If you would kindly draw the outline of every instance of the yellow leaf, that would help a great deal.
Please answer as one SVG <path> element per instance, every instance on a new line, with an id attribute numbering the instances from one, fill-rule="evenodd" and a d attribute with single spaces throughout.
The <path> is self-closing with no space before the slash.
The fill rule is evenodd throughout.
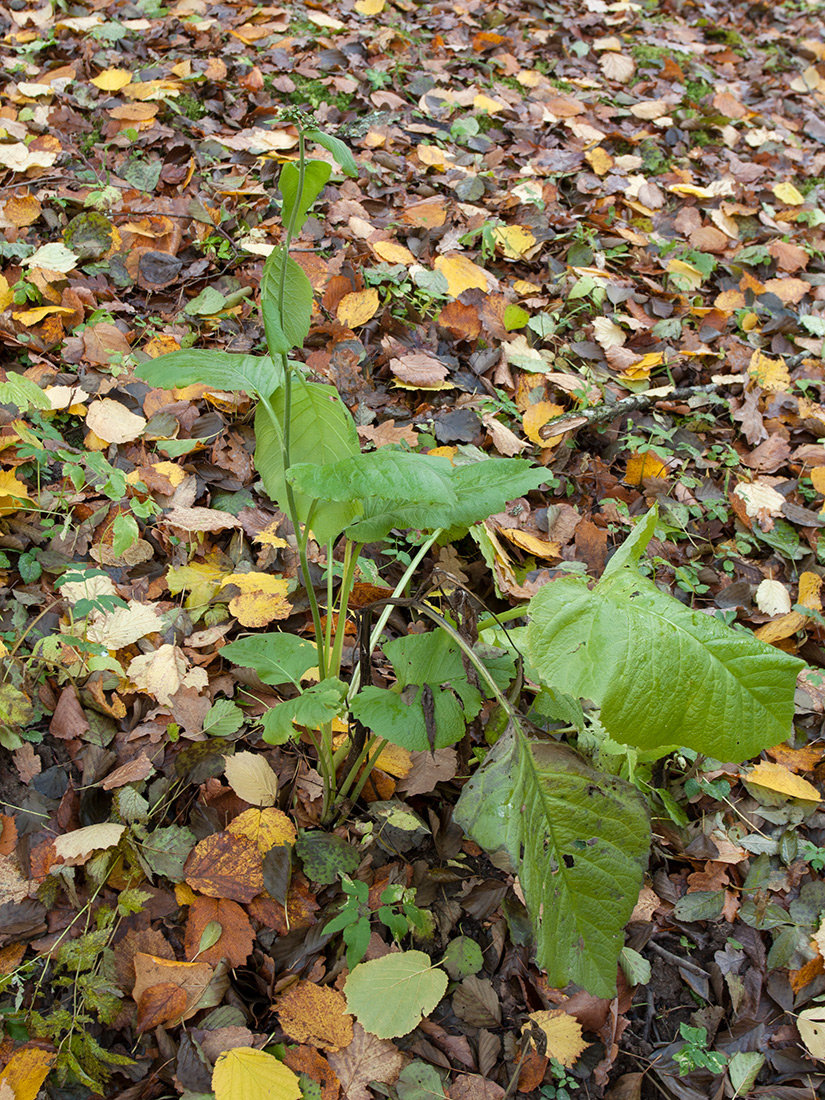
<path id="1" fill-rule="evenodd" d="M 520 70 L 516 75 L 516 80 L 524 87 L 532 88 L 538 86 L 544 78 L 542 74 L 535 70 Z"/>
<path id="2" fill-rule="evenodd" d="M 276 520 L 271 523 L 254 537 L 253 541 L 261 542 L 264 545 L 276 548 L 280 548 L 288 546 L 288 542 L 277 534 L 277 528 L 280 522 Z"/>
<path id="3" fill-rule="evenodd" d="M 378 14 L 384 10 L 385 4 L 385 0 L 356 0 L 354 6 L 355 10 L 364 15 L 373 15 Z"/>
<path id="4" fill-rule="evenodd" d="M 772 644 L 791 637 L 799 630 L 805 626 L 808 620 L 806 616 L 796 611 L 791 611 L 775 620 L 765 624 L 754 632 L 754 636 L 759 640 L 767 644 Z"/>
<path id="5" fill-rule="evenodd" d="M 388 774 L 400 778 L 406 776 L 412 767 L 412 760 L 409 750 L 397 745 L 388 744 L 382 751 L 376 762 L 377 767 Z"/>
<path id="6" fill-rule="evenodd" d="M 807 608 L 818 612 L 822 611 L 822 604 L 820 592 L 823 584 L 823 578 L 813 572 L 805 571 L 800 575 L 797 603 Z"/>
<path id="7" fill-rule="evenodd" d="M 534 235 L 528 228 L 518 225 L 496 227 L 493 232 L 494 239 L 507 258 L 514 259 L 522 258 L 536 245 L 536 239 Z"/>
<path id="8" fill-rule="evenodd" d="M 525 280 L 516 280 L 513 285 L 513 288 L 520 297 L 527 297 L 541 293 L 541 288 L 538 284 Z"/>
<path id="9" fill-rule="evenodd" d="M 25 1047 L 14 1053 L 0 1075 L 0 1087 L 7 1085 L 13 1092 L 14 1100 L 35 1100 L 58 1054 L 36 1047 Z"/>
<path id="10" fill-rule="evenodd" d="M 300 1100 L 302 1095 L 298 1076 L 274 1056 L 251 1047 L 236 1047 L 219 1055 L 212 1076 L 212 1087 L 216 1100 Z"/>
<path id="11" fill-rule="evenodd" d="M 232 788 L 239 797 L 254 806 L 265 807 L 274 806 L 277 797 L 278 783 L 277 776 L 265 758 L 259 754 L 244 752 L 225 757 L 225 777 Z"/>
<path id="12" fill-rule="evenodd" d="M 14 320 L 27 327 L 35 325 L 41 322 L 45 317 L 56 314 L 71 314 L 76 311 L 71 308 L 52 304 L 37 307 L 14 314 Z"/>
<path id="13" fill-rule="evenodd" d="M 632 454 L 629 459 L 624 479 L 627 484 L 637 486 L 641 485 L 644 479 L 648 477 L 663 478 L 667 476 L 667 466 L 652 452 L 646 452 L 642 454 Z"/>
<path id="14" fill-rule="evenodd" d="M 529 1014 L 528 1019 L 543 1032 L 547 1039 L 546 1056 L 554 1059 L 567 1068 L 571 1068 L 590 1044 L 582 1040 L 583 1028 L 575 1018 L 560 1009 L 542 1010 Z"/>
<path id="15" fill-rule="evenodd" d="M 550 560 L 559 558 L 561 554 L 561 548 L 558 542 L 541 539 L 527 532 L 517 528 L 498 528 L 498 534 L 526 552 L 538 557 Z"/>
<path id="16" fill-rule="evenodd" d="M 765 355 L 760 350 L 755 350 L 748 367 L 748 374 L 763 390 L 776 393 L 783 392 L 790 387 L 790 375 L 784 360 L 780 359 L 774 360 Z"/>
<path id="17" fill-rule="evenodd" d="M 297 830 L 288 816 L 272 806 L 261 809 L 250 809 L 237 816 L 227 827 L 226 831 L 234 835 L 242 835 L 255 842 L 263 856 L 275 846 L 281 847 L 294 844 L 297 839 Z M 247 756 L 252 754 L 244 753 L 239 755 Z"/>
<path id="18" fill-rule="evenodd" d="M 375 315 L 379 307 L 379 298 L 377 289 L 373 287 L 364 290 L 347 294 L 340 301 L 337 310 L 337 317 L 339 321 L 353 329 L 366 323 Z"/>
<path id="19" fill-rule="evenodd" d="M 55 838 L 53 843 L 56 854 L 67 863 L 76 864 L 84 864 L 93 851 L 104 850 L 117 846 L 126 827 L 122 824 L 108 822 L 95 824 L 79 828 Z"/>
<path id="20" fill-rule="evenodd" d="M 715 197 L 715 192 L 709 188 L 688 184 L 677 184 L 669 187 L 669 191 L 678 195 L 707 199 Z"/>
<path id="21" fill-rule="evenodd" d="M 444 170 L 451 166 L 451 161 L 444 152 L 437 147 L 431 145 L 419 144 L 416 148 L 416 154 L 420 163 L 427 167 L 435 167 Z"/>
<path id="22" fill-rule="evenodd" d="M 594 173 L 598 176 L 604 176 L 615 163 L 613 157 L 605 150 L 602 147 L 598 146 L 585 153 L 585 158 L 590 165 Z"/>
<path id="23" fill-rule="evenodd" d="M 319 26 L 334 30 L 345 30 L 346 24 L 337 18 L 318 11 L 309 10 L 305 13 L 307 19 Z"/>
<path id="24" fill-rule="evenodd" d="M 103 71 L 89 82 L 101 90 L 109 92 L 117 92 L 132 82 L 132 73 L 127 70 L 119 68 L 111 68 Z"/>
<path id="25" fill-rule="evenodd" d="M 0 313 L 9 307 L 13 302 L 14 298 L 14 294 L 5 276 L 0 275 Z"/>
<path id="26" fill-rule="evenodd" d="M 817 466 L 812 469 L 810 473 L 810 478 L 814 488 L 819 494 L 825 494 L 825 466 Z"/>
<path id="27" fill-rule="evenodd" d="M 459 253 L 449 253 L 437 257 L 434 263 L 435 270 L 441 272 L 447 280 L 449 297 L 457 298 L 466 289 L 477 288 L 486 291 L 488 285 L 486 272 L 467 257 Z"/>
<path id="28" fill-rule="evenodd" d="M 789 797 L 819 802 L 821 797 L 816 787 L 779 764 L 767 762 L 760 762 L 745 776 L 748 782 Z"/>
<path id="29" fill-rule="evenodd" d="M 676 259 L 672 259 L 668 264 L 666 270 L 669 274 L 676 277 L 678 283 L 684 285 L 688 292 L 693 292 L 701 287 L 704 277 L 698 269 L 692 265 L 683 261 Z"/>
<path id="30" fill-rule="evenodd" d="M 805 200 L 804 197 L 794 185 L 788 182 L 784 182 L 773 186 L 772 191 L 776 198 L 787 205 L 803 205 Z"/>
<path id="31" fill-rule="evenodd" d="M 193 904 L 196 900 L 197 896 L 190 886 L 184 882 L 175 885 L 174 890 L 176 902 L 180 907 Z"/>
<path id="32" fill-rule="evenodd" d="M 377 241 L 372 247 L 377 256 L 388 263 L 410 265 L 416 262 L 413 253 L 404 246 L 396 242 L 384 240 L 385 241 Z"/>
<path id="33" fill-rule="evenodd" d="M 291 611 L 291 606 L 287 598 L 288 583 L 285 579 L 261 572 L 233 573 L 222 580 L 221 587 L 231 583 L 241 590 L 240 595 L 230 600 L 229 609 L 242 625 L 250 627 L 258 627 L 263 626 L 274 620 L 287 618 Z"/>
<path id="34" fill-rule="evenodd" d="M 17 479 L 13 470 L 0 470 L 0 515 L 8 515 L 18 510 L 30 500 L 26 485 Z"/>
<path id="35" fill-rule="evenodd" d="M 476 109 L 485 111 L 491 115 L 499 113 L 505 109 L 505 105 L 484 94 L 477 94 L 473 100 L 473 105 Z"/>
<path id="36" fill-rule="evenodd" d="M 562 435 L 555 436 L 545 439 L 539 434 L 539 430 L 550 421 L 562 415 L 565 411 L 564 407 L 551 402 L 543 401 L 530 405 L 523 415 L 523 429 L 528 439 L 542 448 L 549 448 L 557 445 L 562 440 Z"/>
<path id="37" fill-rule="evenodd" d="M 206 562 L 194 562 L 188 565 L 169 569 L 166 578 L 170 593 L 175 596 L 185 589 L 189 592 L 185 602 L 185 607 L 199 607 L 207 604 L 219 588 L 224 575 L 220 568 Z"/>

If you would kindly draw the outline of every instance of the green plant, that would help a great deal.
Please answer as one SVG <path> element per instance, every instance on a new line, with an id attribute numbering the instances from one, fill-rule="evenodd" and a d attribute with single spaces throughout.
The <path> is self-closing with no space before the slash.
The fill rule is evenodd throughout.
<path id="1" fill-rule="evenodd" d="M 572 1100 L 570 1089 L 576 1089 L 577 1081 L 557 1059 L 551 1058 L 547 1069 L 553 1077 L 553 1082 L 545 1082 L 539 1093 L 541 1100 Z"/>
<path id="2" fill-rule="evenodd" d="M 632 750 L 633 761 L 645 763 L 682 746 L 725 760 L 740 761 L 789 736 L 798 660 L 687 608 L 640 575 L 638 563 L 659 521 L 655 508 L 640 520 L 592 590 L 583 576 L 563 576 L 501 619 L 529 616 L 529 625 L 496 636 L 496 647 L 480 645 L 463 615 L 406 595 L 415 572 L 434 542 L 455 540 L 513 499 L 541 486 L 548 474 L 524 460 L 490 458 L 471 447 L 461 447 L 453 460 L 391 446 L 361 454 L 354 420 L 334 389 L 309 379 L 290 354 L 310 333 L 313 290 L 303 270 L 289 255 L 290 246 L 331 173 L 331 165 L 305 156 L 307 140 L 326 148 L 346 173 L 358 170 L 346 145 L 291 115 L 299 134 L 298 159 L 281 170 L 283 244 L 267 258 L 261 280 L 261 308 L 269 355 L 259 357 L 183 349 L 140 366 L 135 373 L 149 384 L 169 388 L 199 382 L 224 390 L 243 390 L 257 398 L 255 461 L 263 486 L 292 522 L 315 641 L 278 632 L 236 639 L 221 652 L 285 694 L 262 718 L 264 740 L 284 744 L 302 731 L 315 748 L 324 792 L 321 821 L 328 825 L 350 809 L 386 743 L 429 752 L 457 743 L 489 698 L 501 708 L 503 732 L 461 794 L 454 818 L 479 844 L 516 872 L 535 927 L 538 958 L 554 987 L 574 981 L 601 996 L 613 996 L 625 924 L 638 896 L 650 843 L 647 808 L 641 792 L 619 775 L 605 774 L 555 738 L 531 736 L 517 707 L 522 665 L 541 714 L 583 734 L 590 728 L 579 699 L 592 700 L 608 738 Z M 390 595 L 356 611 L 358 664 L 342 679 L 342 662 L 351 595 L 366 544 L 384 544 L 392 532 L 407 531 L 410 560 Z M 413 612 L 436 629 L 385 640 L 384 632 L 392 610 Z M 326 550 L 326 581 L 317 591 L 310 578 L 309 538 Z M 599 305 L 606 290 L 586 275 L 569 292 Z M 380 645 L 391 676 L 386 688 L 372 684 L 372 656 Z M 363 937 L 358 886 L 343 927 Z M 332 734 L 334 721 L 346 721 L 349 735 L 337 745 Z M 400 961 L 419 974 L 418 952 L 405 952 Z M 480 630 L 494 630 L 500 618 L 478 624 Z"/>
<path id="3" fill-rule="evenodd" d="M 369 888 L 365 883 L 342 874 L 342 889 L 347 897 L 337 915 L 324 926 L 324 934 L 342 933 L 346 949 L 347 966 L 351 970 L 362 960 L 370 941 L 372 912 L 368 904 Z M 388 928 L 396 942 L 411 934 L 427 937 L 432 935 L 434 925 L 431 915 L 414 905 L 416 891 L 397 884 L 391 884 L 384 889 L 380 896 L 381 905 L 375 915 Z"/>
<path id="4" fill-rule="evenodd" d="M 680 1076 L 684 1076 L 696 1069 L 705 1069 L 715 1075 L 723 1073 L 728 1063 L 727 1054 L 708 1049 L 708 1036 L 707 1029 L 703 1027 L 693 1027 L 683 1022 L 680 1026 L 680 1036 L 686 1040 L 685 1044 L 679 1050 L 674 1053 L 673 1058 L 679 1067 Z"/>

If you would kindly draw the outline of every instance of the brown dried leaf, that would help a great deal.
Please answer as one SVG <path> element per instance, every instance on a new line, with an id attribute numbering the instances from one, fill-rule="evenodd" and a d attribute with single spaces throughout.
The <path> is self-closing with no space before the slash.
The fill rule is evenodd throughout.
<path id="1" fill-rule="evenodd" d="M 261 855 L 256 843 L 244 836 L 235 836 L 225 831 L 207 837 L 198 843 L 188 857 L 185 867 L 185 880 L 192 889 L 217 898 L 227 898 L 243 903 L 248 903 L 263 890 L 263 879 Z"/>
<path id="2" fill-rule="evenodd" d="M 152 1029 L 160 1024 L 179 1021 L 187 1006 L 187 995 L 184 989 L 174 983 L 166 982 L 147 987 L 142 993 L 138 1002 L 137 1021 L 137 1031 L 141 1033 Z"/>
<path id="3" fill-rule="evenodd" d="M 224 898 L 198 897 L 189 908 L 185 934 L 184 947 L 186 958 L 191 961 L 196 959 L 215 965 L 224 957 L 231 968 L 242 966 L 250 955 L 255 939 L 255 934 L 248 917 L 242 908 L 233 901 Z M 220 938 L 213 945 L 198 953 L 202 935 L 207 925 L 213 921 L 221 925 L 222 932 Z"/>
<path id="4" fill-rule="evenodd" d="M 356 1021 L 354 1025 L 352 1042 L 342 1051 L 330 1054 L 328 1061 L 340 1081 L 344 1096 L 349 1100 L 371 1100 L 372 1093 L 368 1086 L 373 1081 L 389 1084 L 395 1083 L 407 1059 L 391 1041 L 379 1038 L 368 1033 Z"/>
<path id="5" fill-rule="evenodd" d="M 296 1042 L 309 1044 L 330 1052 L 337 1052 L 348 1046 L 353 1040 L 353 1018 L 346 1010 L 346 1001 L 343 994 L 333 989 L 308 981 L 299 981 L 277 999 L 274 1009 L 286 1034 Z"/>

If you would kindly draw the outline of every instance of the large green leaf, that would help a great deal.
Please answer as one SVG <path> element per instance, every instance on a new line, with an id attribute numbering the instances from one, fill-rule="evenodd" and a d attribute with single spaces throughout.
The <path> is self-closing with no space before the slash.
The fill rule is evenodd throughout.
<path id="1" fill-rule="evenodd" d="M 262 724 L 264 729 L 263 738 L 267 743 L 276 745 L 285 743 L 295 736 L 296 731 L 293 723 L 315 729 L 331 721 L 341 713 L 346 692 L 346 685 L 336 678 L 331 677 L 313 685 L 294 698 L 277 704 L 269 709 L 263 716 Z"/>
<path id="2" fill-rule="evenodd" d="M 318 663 L 317 649 L 314 643 L 300 638 L 293 634 L 278 632 L 265 634 L 257 634 L 234 641 L 223 647 L 221 654 L 236 665 L 253 669 L 264 683 L 272 685 L 291 683 L 299 688 L 301 677 Z"/>
<path id="3" fill-rule="evenodd" d="M 269 357 L 252 356 L 212 351 L 204 349 L 186 349 L 173 352 L 141 364 L 135 370 L 136 377 L 157 388 L 170 389 L 196 384 L 202 384 L 226 391 L 244 391 L 252 395 L 268 396 L 277 390 L 283 382 L 282 368 Z"/>
<path id="4" fill-rule="evenodd" d="M 796 678 L 804 663 L 742 632 L 731 630 L 712 617 L 690 609 L 639 575 L 634 565 L 655 524 L 655 513 L 649 514 L 614 558 L 592 592 L 583 578 L 567 577 L 545 585 L 531 601 L 527 643 L 529 659 L 543 681 L 573 696 L 590 699 L 601 707 L 601 721 L 614 739 L 645 749 L 690 748 L 725 761 L 739 762 L 787 739 L 791 732 Z"/>
<path id="5" fill-rule="evenodd" d="M 278 247 L 270 254 L 264 265 L 261 283 L 261 306 L 268 348 L 272 355 L 287 354 L 292 348 L 302 346 L 310 329 L 313 293 L 309 280 L 301 267 L 285 254 L 283 247 Z M 283 312 L 279 309 L 279 292 L 282 267 L 286 257 L 286 267 Z"/>
<path id="6" fill-rule="evenodd" d="M 359 452 L 358 435 L 352 416 L 332 387 L 296 378 L 293 384 L 291 452 L 292 463 L 312 463 L 322 467 Z M 256 465 L 268 495 L 286 512 L 287 508 L 283 461 L 281 426 L 285 414 L 283 389 L 274 394 L 271 404 L 277 420 L 274 424 L 264 404 L 259 404 L 256 413 Z M 315 508 L 312 519 L 312 529 L 319 541 L 325 542 L 341 533 L 361 509 L 357 503 L 321 503 Z M 306 522 L 314 497 L 297 492 L 295 497 L 299 521 Z"/>
<path id="7" fill-rule="evenodd" d="M 305 221 L 309 209 L 326 184 L 331 174 L 331 166 L 324 161 L 308 160 L 305 165 L 305 172 L 301 197 L 298 197 L 299 169 L 293 162 L 286 162 L 281 171 L 279 185 L 283 198 L 283 205 L 281 219 L 284 225 L 288 225 L 293 211 L 297 207 L 297 213 L 293 231 L 295 235 L 299 233 Z"/>
<path id="8" fill-rule="evenodd" d="M 599 997 L 611 997 L 615 994 L 618 958 L 623 944 L 623 929 L 639 896 L 650 843 L 648 818 L 643 797 L 619 777 L 597 773 L 570 749 L 554 741 L 529 741 L 511 726 L 491 751 L 480 769 L 463 789 L 453 818 L 480 845 L 491 853 L 506 852 L 516 872 L 535 928 L 538 963 L 546 969 L 550 987 L 563 988 L 572 980 Z"/>
<path id="9" fill-rule="evenodd" d="M 356 455 L 338 462 L 321 470 L 317 466 L 293 464 L 288 476 L 291 483 L 303 493 L 319 498 L 342 501 L 360 501 L 373 497 L 413 504 L 456 504 L 456 494 L 452 484 L 452 468 L 448 458 L 440 456 L 430 456 L 384 447 L 376 451 Z"/>
<path id="10" fill-rule="evenodd" d="M 347 978 L 344 989 L 348 1009 L 368 1033 L 386 1039 L 406 1035 L 418 1025 L 423 1017 L 432 1012 L 446 992 L 448 981 L 447 973 L 433 965 L 428 955 L 420 951 L 405 951 L 392 953 L 356 966 Z"/>
<path id="11" fill-rule="evenodd" d="M 25 412 L 32 408 L 43 410 L 50 410 L 52 406 L 50 399 L 34 381 L 22 375 L 9 371 L 5 382 L 0 382 L 0 404 L 5 405 L 10 404 Z"/>

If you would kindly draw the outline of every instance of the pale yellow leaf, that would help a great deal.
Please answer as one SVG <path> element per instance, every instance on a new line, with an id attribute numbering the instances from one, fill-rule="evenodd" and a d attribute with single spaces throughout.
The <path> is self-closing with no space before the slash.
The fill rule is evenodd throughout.
<path id="1" fill-rule="evenodd" d="M 567 1068 L 571 1068 L 590 1044 L 582 1040 L 583 1030 L 577 1019 L 560 1009 L 536 1011 L 528 1015 L 528 1019 L 543 1031 L 547 1041 L 546 1056 L 554 1059 Z"/>
<path id="2" fill-rule="evenodd" d="M 0 470 L 0 515 L 8 515 L 19 510 L 30 499 L 26 485 L 17 478 L 14 470 Z"/>
<path id="3" fill-rule="evenodd" d="M 748 782 L 789 797 L 819 802 L 822 798 L 817 789 L 810 783 L 781 765 L 769 762 L 759 762 L 746 776 Z"/>
<path id="4" fill-rule="evenodd" d="M 261 754 L 240 752 L 225 758 L 225 775 L 229 784 L 239 797 L 254 806 L 265 807 L 274 806 L 277 797 L 278 783 L 277 775 Z"/>
<path id="5" fill-rule="evenodd" d="M 339 302 L 336 313 L 338 320 L 353 329 L 366 323 L 377 313 L 379 306 L 379 296 L 376 288 L 372 287 L 367 289 L 347 294 Z"/>
<path id="6" fill-rule="evenodd" d="M 134 657 L 127 668 L 127 674 L 136 687 L 151 694 L 160 704 L 170 704 L 172 696 L 182 687 L 204 688 L 208 682 L 208 675 L 205 669 L 201 668 L 188 669 L 185 653 L 176 646 L 166 643 L 153 652 Z"/>
<path id="7" fill-rule="evenodd" d="M 117 845 L 126 828 L 124 824 L 108 822 L 83 827 L 57 837 L 52 841 L 56 854 L 66 862 L 83 863 L 93 851 L 108 849 Z"/>
<path id="8" fill-rule="evenodd" d="M 143 416 L 133 413 L 119 402 L 109 398 L 105 398 L 90 405 L 86 417 L 86 424 L 98 437 L 108 443 L 123 443 L 132 441 L 140 437 L 147 424 L 146 420 Z"/>
<path id="9" fill-rule="evenodd" d="M 218 1057 L 212 1076 L 212 1088 L 216 1100 L 300 1100 L 302 1093 L 298 1076 L 270 1053 L 250 1047 L 236 1047 L 223 1053 Z"/>
<path id="10" fill-rule="evenodd" d="M 687 291 L 692 292 L 700 288 L 704 279 L 703 274 L 694 266 L 684 261 L 676 259 L 671 259 L 668 264 L 666 270 L 670 275 L 675 276 L 680 289 L 684 286 Z"/>
<path id="11" fill-rule="evenodd" d="M 798 189 L 791 183 L 787 182 L 783 182 L 772 187 L 773 193 L 778 200 L 788 205 L 802 205 L 805 201 L 804 197 Z"/>
<path id="12" fill-rule="evenodd" d="M 790 594 L 785 586 L 779 581 L 766 578 L 759 585 L 754 596 L 756 605 L 762 613 L 773 616 L 790 613 L 792 607 Z"/>
<path id="13" fill-rule="evenodd" d="M 797 1025 L 802 1042 L 810 1055 L 818 1061 L 825 1061 L 825 1005 L 803 1010 L 797 1017 Z"/>
<path id="14" fill-rule="evenodd" d="M 229 610 L 243 626 L 258 627 L 263 626 L 274 620 L 287 618 L 291 611 L 291 605 L 287 599 L 288 583 L 284 578 L 261 572 L 252 572 L 246 573 L 233 573 L 221 580 L 221 587 L 230 584 L 240 588 L 240 595 L 230 599 Z"/>
<path id="15" fill-rule="evenodd" d="M 378 14 L 384 10 L 386 0 L 356 0 L 354 7 L 356 11 L 363 15 L 373 15 Z"/>
<path id="16" fill-rule="evenodd" d="M 519 259 L 525 257 L 536 244 L 536 239 L 533 233 L 526 227 L 519 225 L 497 226 L 492 233 L 496 243 L 501 249 L 505 256 L 510 259 Z"/>
<path id="17" fill-rule="evenodd" d="M 604 317 L 597 317 L 593 322 L 595 340 L 604 349 L 623 346 L 626 341 L 627 335 L 621 328 L 608 318 Z"/>
<path id="18" fill-rule="evenodd" d="M 787 390 L 790 385 L 790 375 L 784 360 L 780 359 L 775 360 L 770 358 L 757 349 L 753 353 L 748 368 L 748 375 L 765 391 L 778 393 Z"/>
<path id="19" fill-rule="evenodd" d="M 94 85 L 101 90 L 109 92 L 116 92 L 132 82 L 132 73 L 128 70 L 120 68 L 113 68 L 102 71 L 98 76 L 91 79 L 90 83 Z"/>
<path id="20" fill-rule="evenodd" d="M 523 429 L 528 439 L 542 448 L 549 448 L 557 445 L 562 439 L 561 435 L 544 438 L 539 434 L 539 430 L 545 426 L 548 422 L 562 415 L 565 411 L 564 407 L 555 403 L 546 401 L 541 401 L 529 406 L 523 416 Z"/>
<path id="21" fill-rule="evenodd" d="M 636 64 L 632 57 L 617 52 L 607 52 L 598 60 L 601 70 L 606 78 L 623 84 L 629 82 L 636 70 Z"/>
<path id="22" fill-rule="evenodd" d="M 453 252 L 438 256 L 434 263 L 434 269 L 442 273 L 448 282 L 448 295 L 457 299 L 464 290 L 476 288 L 486 291 L 488 286 L 488 281 L 486 272 L 467 257 L 460 253 Z"/>
<path id="23" fill-rule="evenodd" d="M 404 246 L 396 242 L 385 240 L 376 242 L 373 246 L 373 250 L 379 258 L 390 264 L 399 264 L 410 265 L 416 262 L 415 257 L 411 251 Z"/>
<path id="24" fill-rule="evenodd" d="M 473 105 L 476 110 L 482 110 L 492 115 L 499 113 L 505 109 L 505 105 L 490 97 L 482 93 L 474 96 Z"/>

